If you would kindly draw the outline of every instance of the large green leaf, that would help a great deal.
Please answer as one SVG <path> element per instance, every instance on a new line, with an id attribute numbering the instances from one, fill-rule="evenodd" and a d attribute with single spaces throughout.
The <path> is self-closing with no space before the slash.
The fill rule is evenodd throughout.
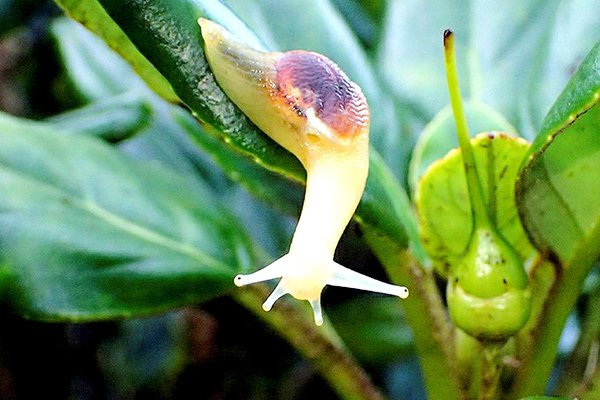
<path id="1" fill-rule="evenodd" d="M 287 181 L 280 176 L 259 166 L 247 157 L 232 151 L 219 139 L 209 134 L 189 115 L 180 111 L 173 110 L 172 114 L 178 123 L 194 142 L 198 146 L 212 156 L 214 160 L 230 179 L 237 182 L 246 188 L 250 193 L 274 206 L 278 210 L 294 215 L 299 214 L 302 197 L 301 186 L 297 183 Z"/>
<path id="2" fill-rule="evenodd" d="M 168 80 L 177 94 L 195 114 L 210 127 L 209 131 L 219 133 L 232 149 L 250 155 L 255 162 L 294 180 L 302 180 L 304 172 L 297 160 L 262 133 L 231 103 L 216 84 L 203 55 L 200 32 L 196 20 L 200 16 L 210 17 L 235 32 L 242 32 L 239 27 L 244 25 L 217 2 L 211 1 L 196 2 L 189 0 L 178 0 L 132 1 L 125 3 L 114 0 L 102 0 L 101 3 L 141 52 Z M 405 225 L 412 225 L 408 231 L 416 231 L 410 210 L 406 209 L 402 214 L 408 216 L 407 220 L 398 220 L 398 214 L 388 212 L 397 206 L 389 201 L 397 202 L 392 198 L 380 197 L 372 188 L 378 190 L 393 181 L 386 168 L 380 168 L 374 163 L 363 202 L 359 211 L 359 218 L 368 225 L 406 245 Z M 405 195 L 399 186 L 393 190 Z"/>
<path id="3" fill-rule="evenodd" d="M 525 228 L 536 247 L 549 259 L 562 266 L 553 288 L 553 297 L 544 310 L 544 316 L 535 330 L 533 339 L 536 345 L 524 359 L 514 383 L 513 394 L 522 396 L 538 393 L 544 388 L 557 352 L 558 343 L 566 320 L 572 311 L 583 288 L 585 278 L 600 255 L 600 148 L 600 42 L 590 52 L 555 103 L 545 119 L 541 131 L 533 144 L 517 182 L 517 204 Z"/>
<path id="4" fill-rule="evenodd" d="M 118 142 L 134 135 L 147 127 L 151 119 L 152 110 L 149 103 L 134 95 L 124 95 L 111 97 L 84 107 L 47 118 L 44 122 L 60 131 L 85 133 L 97 136 L 107 141 Z"/>
<path id="5" fill-rule="evenodd" d="M 543 126 L 530 151 L 530 156 L 521 173 L 517 193 L 521 215 L 527 230 L 535 244 L 542 252 L 555 254 L 561 262 L 568 264 L 578 251 L 600 252 L 600 240 L 593 238 L 600 225 L 600 141 L 600 43 L 591 51 L 552 108 L 544 121 Z"/>
<path id="6" fill-rule="evenodd" d="M 388 165 L 399 172 L 396 176 L 402 176 L 406 154 L 406 139 L 400 133 L 403 113 L 381 83 L 369 58 L 349 26 L 329 0 L 302 0 L 280 1 L 261 0 L 249 2 L 244 0 L 226 0 L 226 4 L 256 32 L 263 42 L 268 44 L 268 49 L 280 51 L 299 49 L 315 51 L 326 55 L 340 66 L 349 76 L 354 81 L 360 85 L 372 110 L 370 140 L 372 145 L 384 158 Z M 290 23 L 290 16 L 294 16 L 294 23 Z"/>
<path id="7" fill-rule="evenodd" d="M 143 82 L 128 63 L 116 53 L 110 49 L 99 37 L 92 35 L 83 27 L 69 18 L 62 17 L 53 20 L 50 26 L 50 31 L 55 41 L 58 52 L 64 65 L 65 70 L 76 91 L 81 97 L 83 101 L 101 101 L 127 91 L 144 88 Z"/>
<path id="8" fill-rule="evenodd" d="M 251 243 L 241 227 L 218 203 L 209 191 L 197 181 L 176 175 L 158 165 L 133 162 L 115 150 L 87 136 L 60 133 L 44 126 L 2 115 L 0 119 L 0 245 L 2 251 L 0 258 L 3 299 L 18 313 L 35 318 L 55 320 L 85 320 L 137 315 L 208 299 L 222 294 L 232 286 L 232 277 L 239 271 L 254 265 L 256 261 Z"/>
<path id="9" fill-rule="evenodd" d="M 111 19 L 96 0 L 55 0 L 59 6 L 63 8 L 67 14 L 84 25 L 93 32 L 97 33 L 110 46 L 114 49 L 126 59 L 149 86 L 153 88 L 159 95 L 172 102 L 177 102 L 178 100 L 169 83 L 165 79 L 156 69 L 136 48 L 128 39 L 120 28 Z M 82 43 L 74 38 L 73 42 L 60 46 L 66 57 L 77 46 L 82 46 Z M 53 28 L 56 30 L 61 30 L 63 26 L 59 23 Z M 112 82 L 123 77 L 118 75 L 113 77 Z M 104 89 L 98 87 L 99 93 Z M 109 87 L 114 84 L 109 82 Z"/>
<path id="10" fill-rule="evenodd" d="M 297 215 L 302 201 L 302 189 L 300 185 L 264 168 L 239 152 L 235 151 L 216 135 L 210 134 L 186 111 L 179 107 L 167 104 L 156 97 L 132 70 L 130 66 L 102 41 L 73 21 L 60 17 L 53 25 L 53 32 L 62 55 L 66 73 L 72 84 L 84 97 L 94 102 L 86 107 L 57 116 L 49 120 L 63 129 L 78 127 L 112 140 L 121 139 L 131 132 L 140 134 L 121 143 L 120 148 L 137 159 L 157 160 L 179 173 L 207 182 L 218 194 L 222 207 L 230 209 L 241 218 L 255 241 L 272 254 L 280 254 L 288 244 L 288 220 L 275 213 L 272 209 L 250 197 L 224 177 L 223 172 L 232 180 L 239 183 L 259 198 L 266 201 L 277 210 Z M 102 84 L 113 75 L 119 75 L 118 84 L 113 84 L 107 98 Z M 141 111 L 149 107 L 152 113 L 150 122 Z M 139 129 L 135 132 L 127 127 L 128 123 Z"/>
<path id="11" fill-rule="evenodd" d="M 228 27 L 243 25 L 232 15 L 225 14 L 227 10 L 222 5 L 215 11 L 216 1 L 205 1 L 201 6 L 190 0 L 180 0 L 130 1 L 125 3 L 114 0 L 101 0 L 103 6 L 136 46 L 168 80 L 179 97 L 197 116 L 220 132 L 237 148 L 252 155 L 257 162 L 297 180 L 302 179 L 303 171 L 298 161 L 290 154 L 277 145 L 250 122 L 241 111 L 234 106 L 217 85 L 205 59 L 203 53 L 201 36 L 197 18 L 201 17 L 216 18 Z"/>

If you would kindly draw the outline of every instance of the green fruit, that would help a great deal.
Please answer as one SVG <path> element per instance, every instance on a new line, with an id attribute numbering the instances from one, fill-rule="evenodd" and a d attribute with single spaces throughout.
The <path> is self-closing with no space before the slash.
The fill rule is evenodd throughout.
<path id="1" fill-rule="evenodd" d="M 482 340 L 504 340 L 518 332 L 528 320 L 531 309 L 531 295 L 526 274 L 522 264 L 513 250 L 497 233 L 487 228 L 480 228 L 475 231 L 464 257 L 449 277 L 447 288 L 448 309 L 453 322 L 461 329 L 470 335 Z"/>

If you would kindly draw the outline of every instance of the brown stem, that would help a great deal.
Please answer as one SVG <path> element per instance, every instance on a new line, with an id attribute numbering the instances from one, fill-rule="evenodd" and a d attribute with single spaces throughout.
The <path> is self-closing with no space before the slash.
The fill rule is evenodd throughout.
<path id="1" fill-rule="evenodd" d="M 351 400 L 381 400 L 385 398 L 380 390 L 374 385 L 368 375 L 347 350 L 331 325 L 326 321 L 320 328 L 315 325 L 309 308 L 300 307 L 297 302 L 288 302 L 286 298 L 279 300 L 271 311 L 265 312 L 260 305 L 269 294 L 270 288 L 264 284 L 255 284 L 235 291 L 234 298 L 274 329 L 308 360 L 338 394 L 342 399 Z"/>
<path id="2" fill-rule="evenodd" d="M 483 349 L 481 355 L 481 360 L 482 364 L 481 371 L 481 384 L 478 398 L 481 400 L 495 400 L 499 398 L 500 392 L 500 380 L 502 372 L 502 367 L 500 353 L 501 344 L 495 344 L 483 343 Z"/>
<path id="3" fill-rule="evenodd" d="M 409 297 L 401 303 L 406 315 L 406 319 L 412 330 L 426 385 L 429 400 L 456 400 L 465 399 L 466 395 L 460 383 L 459 372 L 459 365 L 455 348 L 454 331 L 437 287 L 433 271 L 420 265 L 410 250 L 401 248 L 394 242 L 383 236 L 374 234 L 368 228 L 365 232 L 365 238 L 383 265 L 393 284 L 406 285 L 410 291 Z"/>

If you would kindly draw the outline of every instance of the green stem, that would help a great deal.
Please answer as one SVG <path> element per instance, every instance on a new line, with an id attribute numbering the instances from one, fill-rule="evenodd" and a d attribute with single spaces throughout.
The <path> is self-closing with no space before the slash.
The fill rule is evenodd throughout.
<path id="1" fill-rule="evenodd" d="M 600 294 L 596 291 L 590 295 L 587 304 L 584 322 L 578 342 L 567 363 L 556 392 L 566 394 L 570 396 L 578 396 L 586 387 L 590 386 L 592 374 L 596 370 L 598 358 L 598 347 L 600 335 Z"/>
<path id="2" fill-rule="evenodd" d="M 481 360 L 482 364 L 481 369 L 481 382 L 479 388 L 478 400 L 498 400 L 500 393 L 500 380 L 502 369 L 500 351 L 503 344 L 489 343 L 482 343 L 483 347 L 481 354 Z"/>
<path id="3" fill-rule="evenodd" d="M 378 388 L 374 386 L 368 375 L 346 349 L 332 326 L 326 320 L 323 326 L 317 327 L 313 321 L 312 313 L 308 307 L 304 308 L 298 306 L 297 302 L 289 302 L 284 299 L 279 300 L 271 311 L 265 312 L 260 305 L 269 294 L 270 290 L 266 284 L 256 284 L 236 290 L 234 298 L 273 328 L 311 363 L 342 399 L 351 400 L 382 400 L 384 397 Z"/>
<path id="4" fill-rule="evenodd" d="M 474 154 L 471 144 L 468 126 L 464 110 L 459 86 L 454 45 L 454 35 L 452 31 L 446 30 L 444 34 L 445 63 L 446 75 L 449 92 L 450 101 L 454 116 L 457 132 L 458 140 L 464 166 L 467 182 L 468 190 L 474 218 L 474 227 L 481 228 L 491 227 L 492 226 L 483 195 L 482 187 L 478 176 Z"/>
<path id="5" fill-rule="evenodd" d="M 530 352 L 526 354 L 517 373 L 509 399 L 518 399 L 530 395 L 535 395 L 544 392 L 557 354 L 558 343 L 567 319 L 573 310 L 583 287 L 584 281 L 590 270 L 600 255 L 600 223 L 597 223 L 580 245 L 572 257 L 565 265 L 563 269 L 558 271 L 556 282 L 549 296 L 549 300 L 537 328 L 534 332 L 532 341 L 534 345 Z"/>
<path id="6" fill-rule="evenodd" d="M 393 283 L 409 286 L 411 292 L 409 298 L 400 302 L 405 312 L 405 317 L 413 332 L 415 344 L 426 385 L 428 400 L 460 400 L 467 397 L 460 387 L 459 367 L 455 349 L 454 331 L 449 321 L 446 309 L 443 303 L 432 271 L 421 266 L 410 251 L 403 249 L 387 238 L 373 234 L 368 229 L 365 233 L 365 238 L 370 246 L 381 262 Z"/>

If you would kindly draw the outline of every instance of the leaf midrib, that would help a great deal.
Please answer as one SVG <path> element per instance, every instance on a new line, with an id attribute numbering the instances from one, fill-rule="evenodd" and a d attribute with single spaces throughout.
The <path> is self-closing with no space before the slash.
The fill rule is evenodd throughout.
<path id="1" fill-rule="evenodd" d="M 41 180 L 34 176 L 20 171 L 5 164 L 0 165 L 0 171 L 3 169 L 10 174 L 17 176 L 21 179 L 31 182 L 32 185 L 36 185 L 51 194 L 57 199 L 68 198 L 72 205 L 101 220 L 109 225 L 144 241 L 152 243 L 164 248 L 189 257 L 195 259 L 204 266 L 218 271 L 230 273 L 231 269 L 226 264 L 222 263 L 205 253 L 190 245 L 176 241 L 169 237 L 151 230 L 101 207 L 95 202 L 72 194 L 48 183 Z"/>

